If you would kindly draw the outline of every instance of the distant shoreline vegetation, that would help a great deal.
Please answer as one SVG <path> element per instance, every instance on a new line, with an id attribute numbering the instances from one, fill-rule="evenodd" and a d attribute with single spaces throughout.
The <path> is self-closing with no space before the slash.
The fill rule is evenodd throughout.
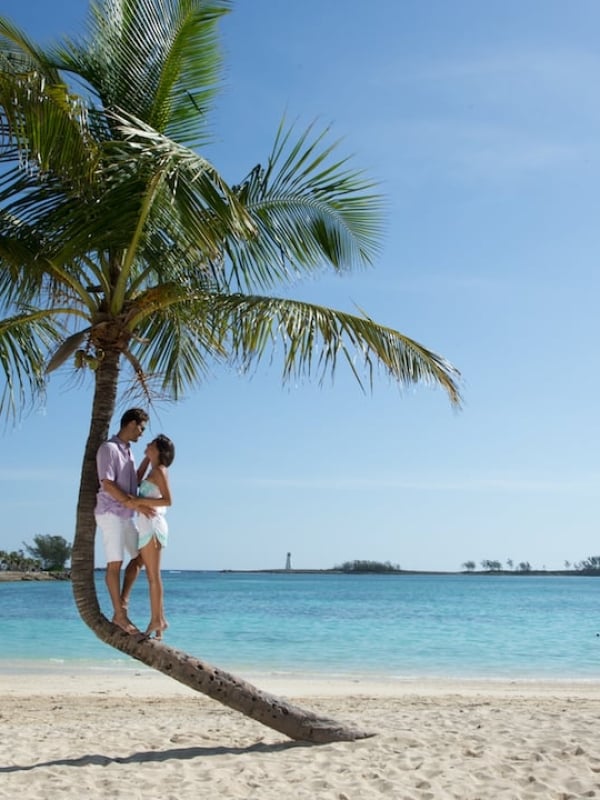
<path id="1" fill-rule="evenodd" d="M 500 561 L 485 559 L 480 562 L 481 570 L 476 569 L 477 564 L 473 561 L 464 562 L 458 574 L 473 574 L 484 575 L 492 574 L 511 575 L 600 575 L 600 556 L 593 556 L 577 563 L 565 562 L 565 569 L 561 570 L 533 569 L 529 562 L 519 562 L 516 566 L 511 559 L 506 560 L 506 569 Z M 348 574 L 457 574 L 451 571 L 421 570 L 403 570 L 399 564 L 393 564 L 389 561 L 383 562 L 371 560 L 354 560 L 345 562 L 323 572 L 334 572 Z M 289 571 L 301 572 L 303 570 L 280 570 L 284 572 Z"/>
<path id="2" fill-rule="evenodd" d="M 202 570 L 198 569 L 185 570 L 165 569 L 164 573 L 175 572 L 211 572 L 241 574 L 349 574 L 355 575 L 374 574 L 403 575 L 475 575 L 528 576 L 600 576 L 600 556 L 593 556 L 576 563 L 565 562 L 565 568 L 556 570 L 540 569 L 533 569 L 529 562 L 520 562 L 515 565 L 509 558 L 504 569 L 502 562 L 485 559 L 480 562 L 481 569 L 477 570 L 477 564 L 473 561 L 463 562 L 461 570 L 454 571 L 444 570 L 403 570 L 400 565 L 372 560 L 356 560 L 344 562 L 331 568 L 319 569 L 297 569 L 289 567 L 283 568 Z M 0 581 L 21 580 L 31 581 L 44 580 L 70 580 L 70 571 L 65 569 L 53 571 L 40 569 L 40 563 L 32 563 L 30 559 L 24 559 L 18 565 L 0 557 Z M 104 572 L 105 567 L 96 567 L 95 572 Z"/>
<path id="3" fill-rule="evenodd" d="M 340 565 L 333 568 L 333 571 L 345 573 L 401 573 L 402 570 L 399 564 L 393 565 L 389 561 L 383 562 L 364 560 L 355 560 L 353 561 L 347 561 Z"/>
<path id="4" fill-rule="evenodd" d="M 531 574 L 540 575 L 549 574 L 572 575 L 600 575 L 600 556 L 591 556 L 584 560 L 573 563 L 565 561 L 563 570 L 547 570 L 545 566 L 540 569 L 533 569 L 529 561 L 521 561 L 516 564 L 512 559 L 506 559 L 506 568 L 500 560 L 483 559 L 480 563 L 482 570 L 476 570 L 477 563 L 471 560 L 463 562 L 461 571 L 466 574 L 509 574 L 526 575 Z"/>

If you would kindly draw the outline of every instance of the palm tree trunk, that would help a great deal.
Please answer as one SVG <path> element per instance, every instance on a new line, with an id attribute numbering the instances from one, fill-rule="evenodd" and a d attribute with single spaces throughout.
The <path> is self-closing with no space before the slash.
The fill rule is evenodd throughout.
<path id="1" fill-rule="evenodd" d="M 95 631 L 99 637 L 117 649 L 181 683 L 295 740 L 317 743 L 326 743 L 338 741 L 351 741 L 367 738 L 375 734 L 347 724 L 319 716 L 290 703 L 286 700 L 263 691 L 244 680 L 188 654 L 151 639 L 141 641 L 118 630 L 107 621 L 101 629 Z"/>
<path id="2" fill-rule="evenodd" d="M 85 623 L 95 631 L 106 619 L 101 613 L 95 588 L 94 573 L 94 546 L 96 525 L 94 511 L 98 486 L 96 463 L 96 453 L 101 443 L 107 439 L 116 399 L 118 380 L 120 354 L 115 351 L 106 351 L 103 359 L 97 369 L 90 427 L 84 453 L 77 510 L 75 535 L 71 561 L 71 570 L 73 593 L 80 615 Z"/>
<path id="3" fill-rule="evenodd" d="M 76 605 L 83 620 L 101 640 L 149 666 L 247 716 L 293 739 L 317 743 L 354 740 L 369 737 L 371 733 L 318 716 L 262 691 L 243 680 L 162 643 L 125 634 L 110 622 L 101 612 L 95 588 L 94 571 L 94 550 L 95 528 L 94 510 L 97 487 L 96 452 L 101 443 L 106 440 L 115 406 L 119 368 L 119 353 L 107 351 L 97 371 L 90 428 L 84 454 L 77 511 L 76 530 L 71 562 L 72 586 Z"/>

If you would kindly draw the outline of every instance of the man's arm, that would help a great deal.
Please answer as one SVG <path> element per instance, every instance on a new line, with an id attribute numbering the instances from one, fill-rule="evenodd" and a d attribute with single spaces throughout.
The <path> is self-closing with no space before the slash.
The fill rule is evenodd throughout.
<path id="1" fill-rule="evenodd" d="M 131 502 L 132 496 L 128 494 L 122 489 L 117 484 L 114 480 L 104 479 L 100 481 L 100 482 L 104 491 L 119 503 L 128 508 L 132 508 L 134 507 Z"/>
<path id="2" fill-rule="evenodd" d="M 125 493 L 113 480 L 105 479 L 101 481 L 104 491 L 123 506 L 143 515 L 144 516 L 150 518 L 156 515 L 156 508 L 149 507 L 140 502 L 142 498 Z"/>

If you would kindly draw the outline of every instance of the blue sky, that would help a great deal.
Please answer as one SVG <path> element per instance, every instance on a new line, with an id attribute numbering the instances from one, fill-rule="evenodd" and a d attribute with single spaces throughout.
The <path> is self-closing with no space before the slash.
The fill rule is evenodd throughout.
<path id="1" fill-rule="evenodd" d="M 453 412 L 443 392 L 424 387 L 401 391 L 382 376 L 366 396 L 341 365 L 333 383 L 281 385 L 280 374 L 265 362 L 251 378 L 216 368 L 213 377 L 181 404 L 159 407 L 149 434 L 168 433 L 178 446 L 171 474 L 175 504 L 169 512 L 171 540 L 163 559 L 165 568 L 248 569 L 283 567 L 288 550 L 296 568 L 325 568 L 353 559 L 389 560 L 407 569 L 457 570 L 465 560 L 529 561 L 534 568 L 559 568 L 598 553 L 599 444 L 598 397 L 600 198 L 599 6 L 596 2 L 437 0 L 383 0 L 371 6 L 351 0 L 306 0 L 302 3 L 240 0 L 221 27 L 226 58 L 225 85 L 214 116 L 215 143 L 205 153 L 232 183 L 267 156 L 280 118 L 332 126 L 332 137 L 342 139 L 341 149 L 378 181 L 389 205 L 382 250 L 374 268 L 341 279 L 328 275 L 298 283 L 286 294 L 352 311 L 359 305 L 379 322 L 398 329 L 448 358 L 463 374 L 464 408 Z M 79 474 L 90 414 L 91 392 L 55 376 L 44 408 L 2 432 L 5 455 L 0 473 L 4 520 L 0 549 L 15 550 L 38 533 L 73 536 Z M 82 0 L 5 2 L 1 10 L 37 40 L 79 31 L 87 6 Z"/>

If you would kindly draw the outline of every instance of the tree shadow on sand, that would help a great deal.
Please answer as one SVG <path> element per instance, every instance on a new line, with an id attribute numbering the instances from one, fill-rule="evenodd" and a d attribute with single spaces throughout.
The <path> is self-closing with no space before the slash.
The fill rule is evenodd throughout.
<path id="1" fill-rule="evenodd" d="M 292 741 L 272 744 L 257 743 L 246 747 L 200 747 L 176 748 L 160 751 L 143 751 L 124 757 L 113 757 L 97 754 L 84 755 L 78 758 L 68 758 L 58 759 L 26 765 L 0 766 L 0 774 L 5 774 L 30 771 L 42 768 L 59 766 L 76 767 L 83 767 L 91 765 L 106 766 L 113 764 L 124 764 L 159 763 L 173 759 L 178 760 L 189 760 L 197 758 L 225 755 L 242 755 L 250 753 L 274 753 L 302 747 L 315 747 L 314 743 Z"/>

